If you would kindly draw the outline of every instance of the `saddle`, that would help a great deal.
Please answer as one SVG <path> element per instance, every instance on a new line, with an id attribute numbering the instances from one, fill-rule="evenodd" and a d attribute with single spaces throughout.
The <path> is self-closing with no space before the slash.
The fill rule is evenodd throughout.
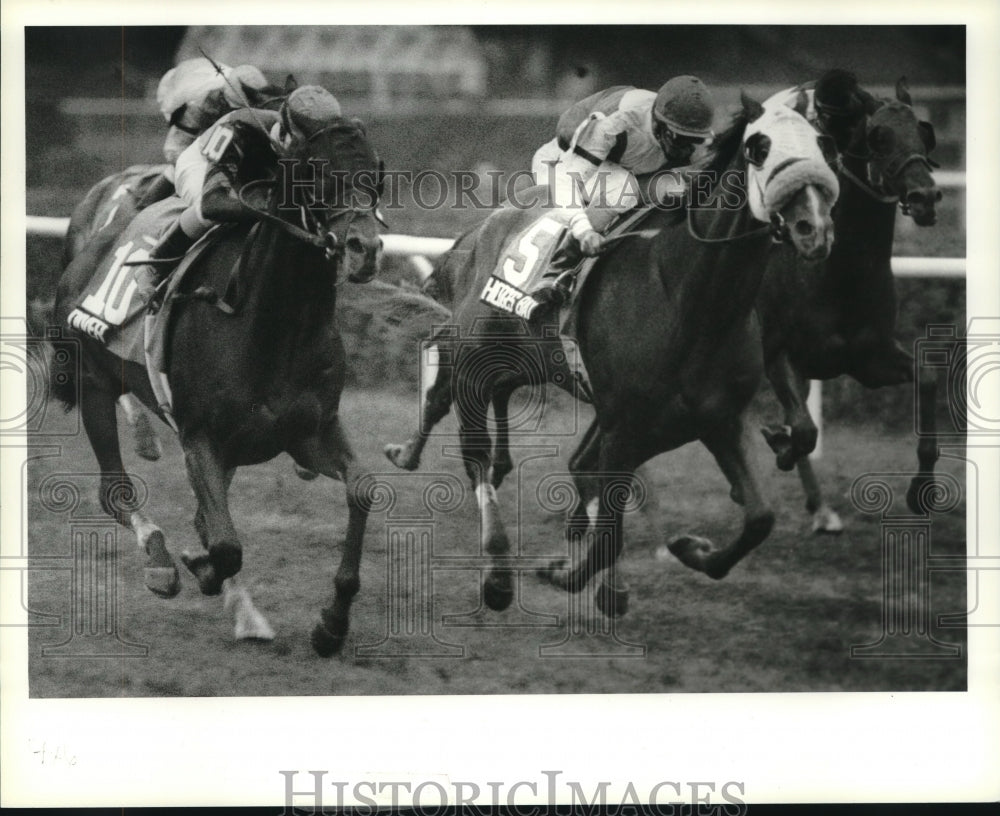
<path id="1" fill-rule="evenodd" d="M 226 224 L 215 227 L 193 245 L 172 273 L 156 287 L 139 276 L 149 275 L 149 270 L 142 262 L 186 205 L 179 199 L 172 197 L 151 205 L 136 216 L 100 262 L 67 318 L 68 325 L 101 341 L 109 351 L 120 358 L 146 367 L 154 390 L 162 405 L 169 409 L 169 391 L 162 373 L 167 367 L 168 334 L 177 302 L 189 299 L 207 300 L 227 314 L 235 314 L 239 307 L 242 253 L 233 265 L 223 297 L 202 286 L 189 292 L 188 273 L 209 246 L 232 227 Z"/>
<path id="2" fill-rule="evenodd" d="M 565 220 L 554 214 L 545 214 L 515 236 L 506 246 L 495 269 L 480 294 L 480 300 L 508 314 L 530 320 L 537 309 L 548 305 L 540 302 L 530 293 L 544 281 L 574 270 L 576 283 L 567 301 L 562 304 L 558 312 L 557 333 L 564 352 L 564 382 L 578 399 L 590 403 L 593 399 L 588 377 L 576 340 L 579 293 L 583 291 L 592 270 L 600 257 L 586 257 L 567 249 L 568 226 Z M 607 243 L 639 227 L 652 211 L 652 207 L 642 207 L 622 215 L 608 227 L 604 234 Z M 546 327 L 542 334 L 552 336 L 552 330 Z"/>

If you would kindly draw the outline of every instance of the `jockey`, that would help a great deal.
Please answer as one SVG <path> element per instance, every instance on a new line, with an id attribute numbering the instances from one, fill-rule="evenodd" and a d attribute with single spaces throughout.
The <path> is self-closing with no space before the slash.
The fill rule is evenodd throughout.
<path id="1" fill-rule="evenodd" d="M 148 274 L 137 274 L 136 278 L 153 289 L 165 278 L 190 247 L 216 223 L 255 220 L 255 214 L 240 202 L 237 191 L 249 181 L 267 177 L 276 165 L 277 155 L 276 145 L 287 146 L 294 137 L 307 138 L 341 114 L 340 102 L 331 94 L 320 86 L 301 86 L 291 93 L 279 111 L 241 108 L 226 114 L 188 146 L 177 159 L 175 174 L 176 193 L 189 205 L 152 249 L 149 260 L 162 262 L 150 265 Z"/>
<path id="2" fill-rule="evenodd" d="M 817 80 L 780 92 L 766 102 L 765 106 L 777 102 L 791 107 L 801 114 L 820 132 L 833 138 L 839 155 L 845 152 L 863 124 L 868 110 L 872 107 L 874 101 L 870 94 L 860 88 L 856 76 L 848 71 L 836 68 L 827 71 Z"/>
<path id="3" fill-rule="evenodd" d="M 688 165 L 697 146 L 706 143 L 713 135 L 714 106 L 708 88 L 695 76 L 676 76 L 667 82 L 656 92 L 625 86 L 612 87 L 577 102 L 559 118 L 557 137 L 537 151 L 531 164 L 537 183 L 550 185 L 556 205 L 568 213 L 569 232 L 583 256 L 599 255 L 602 247 L 601 235 L 616 217 L 640 204 L 636 176 Z M 540 301 L 567 296 L 572 280 L 563 280 L 567 272 L 554 282 L 549 278 L 532 294 Z"/>
<path id="4" fill-rule="evenodd" d="M 234 68 L 220 64 L 217 69 L 207 58 L 201 57 L 182 61 L 163 76 L 158 86 L 156 97 L 160 111 L 169 127 L 163 146 L 163 155 L 170 166 L 143 196 L 139 209 L 174 193 L 174 165 L 181 154 L 199 135 L 225 114 L 245 104 L 244 99 L 249 99 L 252 105 L 259 102 L 258 96 L 270 85 L 260 70 L 250 65 L 241 65 Z"/>

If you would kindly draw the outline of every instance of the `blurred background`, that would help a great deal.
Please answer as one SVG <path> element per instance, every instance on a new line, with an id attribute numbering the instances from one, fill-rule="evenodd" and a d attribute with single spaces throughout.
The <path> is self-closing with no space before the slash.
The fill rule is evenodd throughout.
<path id="1" fill-rule="evenodd" d="M 178 61 L 205 52 L 222 63 L 256 65 L 275 83 L 292 74 L 301 83 L 316 82 L 336 93 L 346 111 L 363 119 L 388 168 L 399 170 L 470 170 L 511 174 L 528 169 L 533 151 L 553 137 L 556 118 L 570 103 L 606 86 L 622 83 L 654 89 L 675 73 L 696 73 L 715 91 L 722 119 L 743 89 L 760 100 L 775 91 L 815 78 L 831 66 L 852 69 L 866 88 L 887 96 L 900 76 L 907 76 L 918 114 L 934 124 L 938 139 L 935 157 L 950 174 L 965 171 L 965 31 L 961 26 L 443 26 L 32 28 L 26 30 L 27 213 L 66 217 L 94 182 L 131 164 L 160 162 L 165 125 L 155 105 L 155 89 L 162 74 Z M 897 287 L 900 303 L 899 338 L 908 348 L 930 322 L 964 322 L 964 281 L 900 279 Z M 898 219 L 895 255 L 965 257 L 965 185 L 946 187 L 937 226 L 919 231 L 909 219 Z M 829 415 L 910 425 L 912 400 L 906 388 L 870 393 L 844 380 L 825 385 Z M 484 216 L 481 210 L 404 207 L 388 211 L 391 232 L 452 238 Z M 59 270 L 59 241 L 28 237 L 28 301 L 50 299 Z M 388 275 L 400 280 L 412 274 L 412 266 L 393 262 Z"/>

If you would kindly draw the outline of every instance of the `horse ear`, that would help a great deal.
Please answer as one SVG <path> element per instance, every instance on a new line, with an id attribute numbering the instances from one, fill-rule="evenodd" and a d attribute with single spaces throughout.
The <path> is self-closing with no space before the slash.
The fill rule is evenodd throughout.
<path id="1" fill-rule="evenodd" d="M 861 106 L 864 110 L 866 115 L 870 116 L 877 111 L 879 107 L 879 103 L 877 99 L 865 90 L 858 88 L 858 97 L 861 101 Z"/>
<path id="2" fill-rule="evenodd" d="M 823 155 L 825 162 L 832 168 L 836 169 L 836 165 L 838 157 L 838 152 L 835 140 L 832 136 L 825 134 L 817 134 L 817 142 Z"/>
<path id="3" fill-rule="evenodd" d="M 286 77 L 284 86 L 285 94 L 289 94 L 298 88 L 298 83 L 293 74 L 288 74 Z"/>
<path id="4" fill-rule="evenodd" d="M 796 101 L 793 109 L 801 115 L 805 116 L 808 109 L 809 103 L 808 93 L 804 88 L 800 88 L 796 96 Z"/>
<path id="5" fill-rule="evenodd" d="M 895 90 L 897 99 L 907 105 L 912 107 L 912 100 L 910 96 L 907 79 L 904 75 L 897 81 Z"/>
<path id="6" fill-rule="evenodd" d="M 918 131 L 921 139 L 928 153 L 934 150 L 936 146 L 936 136 L 932 123 L 925 121 L 918 121 Z"/>
<path id="7" fill-rule="evenodd" d="M 748 96 L 742 89 L 740 93 L 740 98 L 743 111 L 747 118 L 747 122 L 753 122 L 765 113 L 763 106 L 757 101 Z"/>

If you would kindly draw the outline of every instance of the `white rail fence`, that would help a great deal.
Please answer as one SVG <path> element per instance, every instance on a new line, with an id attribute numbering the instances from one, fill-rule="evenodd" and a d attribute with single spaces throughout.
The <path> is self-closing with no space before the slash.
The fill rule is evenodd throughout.
<path id="1" fill-rule="evenodd" d="M 411 258 L 424 278 L 430 273 L 432 266 L 427 259 L 437 257 L 448 251 L 454 243 L 449 239 L 395 234 L 382 235 L 385 255 Z M 966 259 L 954 257 L 893 257 L 891 263 L 893 274 L 898 277 L 964 279 L 966 275 Z M 31 235 L 59 238 L 65 236 L 69 223 L 69 218 L 33 216 L 26 216 L 26 232 Z M 808 400 L 808 409 L 820 432 L 812 458 L 817 459 L 822 456 L 822 382 L 813 380 Z M 934 174 L 940 186 L 965 187 L 965 173 L 953 171 Z"/>

